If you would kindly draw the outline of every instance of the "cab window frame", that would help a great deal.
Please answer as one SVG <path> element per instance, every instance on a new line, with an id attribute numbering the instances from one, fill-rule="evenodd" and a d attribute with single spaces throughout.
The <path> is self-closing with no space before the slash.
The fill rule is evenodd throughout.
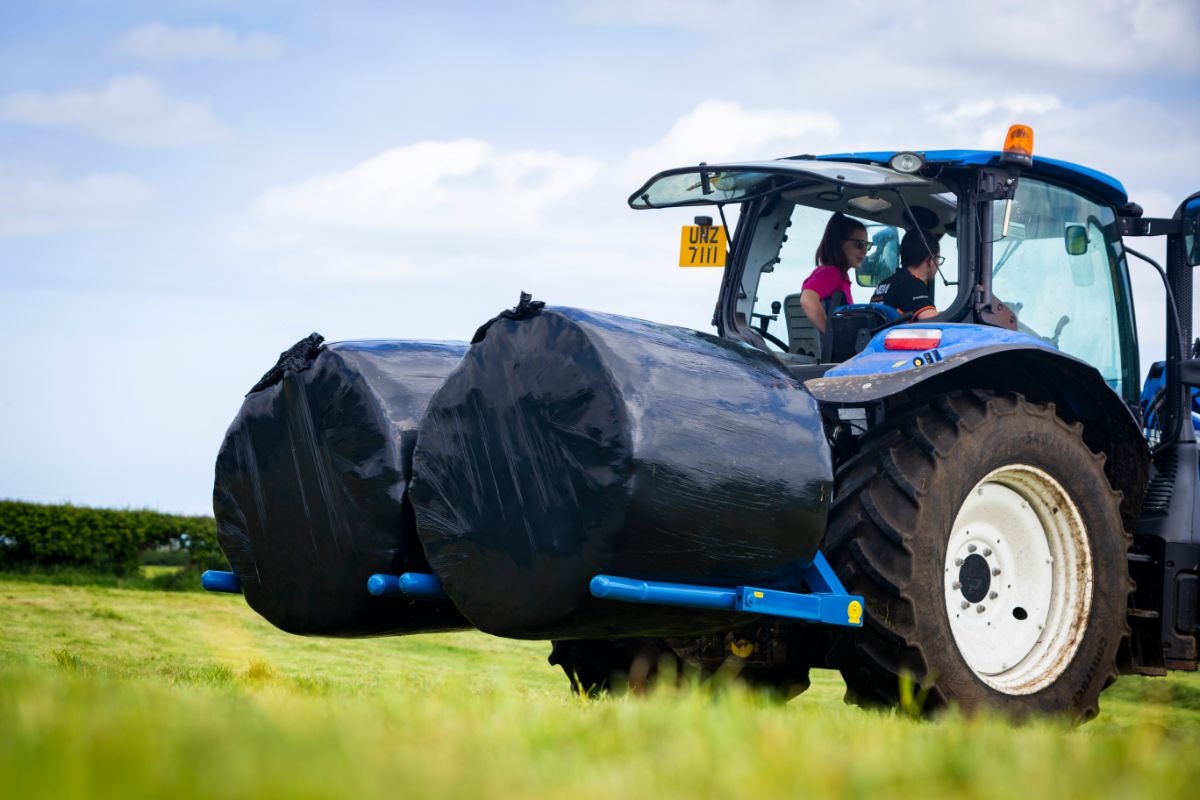
<path id="1" fill-rule="evenodd" d="M 943 169 L 935 179 L 957 197 L 956 238 L 958 254 L 958 271 L 948 288 L 957 292 L 951 303 L 929 321 L 946 322 L 961 322 L 971 315 L 976 283 L 974 279 L 975 265 L 980 263 L 983 237 L 978 235 L 981 218 L 979 197 L 969 171 L 964 176 L 954 169 Z M 758 227 L 777 202 L 783 201 L 779 193 L 773 193 L 742 204 L 731 249 L 731 265 L 726 269 L 721 288 L 721 296 L 717 318 L 719 335 L 756 345 L 757 337 L 748 314 L 744 325 L 753 332 L 744 331 L 738 323 L 738 304 L 744 289 L 751 248 L 758 234 Z M 851 210 L 843 210 L 849 216 L 860 218 L 864 216 Z"/>

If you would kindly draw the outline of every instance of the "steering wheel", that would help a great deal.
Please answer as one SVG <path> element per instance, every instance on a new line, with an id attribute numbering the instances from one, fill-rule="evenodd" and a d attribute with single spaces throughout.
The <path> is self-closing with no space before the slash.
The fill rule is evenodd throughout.
<path id="1" fill-rule="evenodd" d="M 766 331 L 757 331 L 757 333 L 768 341 L 776 345 L 785 353 L 787 353 L 789 349 L 788 345 L 772 334 Z"/>
<path id="2" fill-rule="evenodd" d="M 767 328 L 771 321 L 777 321 L 782 305 L 778 300 L 771 303 L 771 314 L 767 314 L 759 312 L 755 312 L 751 314 L 752 319 L 758 319 L 761 323 L 757 326 L 751 325 L 752 330 L 765 339 L 780 348 L 782 352 L 787 353 L 789 350 L 789 345 L 785 343 L 775 336 L 768 332 Z"/>
<path id="3" fill-rule="evenodd" d="M 870 330 L 871 337 L 879 332 L 888 328 L 907 323 L 913 320 L 917 312 L 914 311 L 910 312 L 903 312 L 896 318 Z"/>

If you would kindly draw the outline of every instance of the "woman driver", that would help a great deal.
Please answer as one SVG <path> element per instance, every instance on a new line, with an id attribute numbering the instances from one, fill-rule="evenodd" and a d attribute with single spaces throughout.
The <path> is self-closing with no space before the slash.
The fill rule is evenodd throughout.
<path id="1" fill-rule="evenodd" d="M 851 268 L 857 269 L 864 259 L 871 245 L 864 225 L 837 211 L 829 220 L 815 255 L 816 268 L 803 283 L 800 301 L 803 311 L 816 328 L 824 334 L 827 322 L 827 308 L 825 304 L 835 293 L 842 292 L 842 304 L 853 304 L 849 274 Z"/>

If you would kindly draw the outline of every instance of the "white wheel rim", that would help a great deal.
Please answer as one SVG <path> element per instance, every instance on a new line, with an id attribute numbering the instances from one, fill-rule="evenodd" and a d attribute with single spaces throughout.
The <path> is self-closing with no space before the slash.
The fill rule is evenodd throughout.
<path id="1" fill-rule="evenodd" d="M 994 689 L 1010 695 L 1032 694 L 1054 682 L 1072 661 L 1085 631 L 1093 594 L 1092 553 L 1080 511 L 1060 484 L 1046 472 L 1028 465 L 1014 464 L 992 471 L 972 488 L 954 520 L 946 551 L 944 592 L 950 629 L 961 656 L 979 679 Z"/>

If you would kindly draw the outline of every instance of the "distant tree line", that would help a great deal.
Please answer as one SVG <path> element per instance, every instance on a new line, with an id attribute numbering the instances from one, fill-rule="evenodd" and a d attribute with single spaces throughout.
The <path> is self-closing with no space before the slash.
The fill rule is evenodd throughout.
<path id="1" fill-rule="evenodd" d="M 118 510 L 0 500 L 0 568 L 33 566 L 78 568 L 120 575 L 136 574 L 140 563 L 176 563 L 203 569 L 228 569 L 228 564 L 217 543 L 215 521 L 213 517 L 172 515 L 146 509 Z M 153 550 L 160 558 L 145 558 Z"/>

